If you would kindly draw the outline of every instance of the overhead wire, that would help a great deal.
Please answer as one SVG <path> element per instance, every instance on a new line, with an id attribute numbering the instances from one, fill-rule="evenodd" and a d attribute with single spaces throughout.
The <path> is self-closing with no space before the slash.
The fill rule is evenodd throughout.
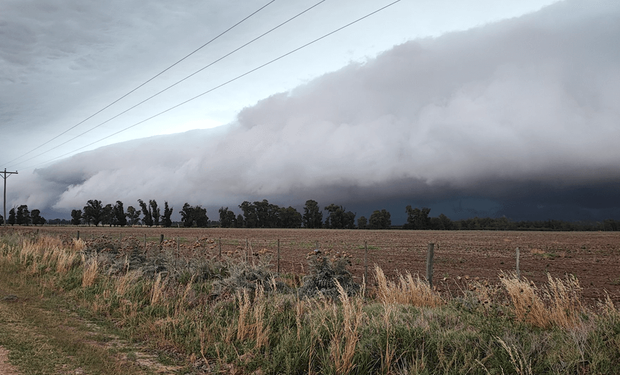
<path id="1" fill-rule="evenodd" d="M 20 162 L 18 165 L 39 157 L 64 145 L 80 137 L 119 117 L 126 113 L 147 102 L 165 92 L 183 82 L 201 72 L 230 56 L 267 35 L 295 19 L 311 10 L 327 0 L 322 0 L 300 12 L 274 27 L 249 41 L 238 47 L 228 53 L 213 61 L 207 65 L 181 79 L 145 99 L 110 118 L 79 134 L 45 151 Z"/>
<path id="2" fill-rule="evenodd" d="M 81 147 L 56 157 L 38 166 L 45 165 L 81 150 L 103 141 L 162 115 L 184 105 L 201 97 L 218 89 L 242 78 L 290 55 L 330 36 L 363 20 L 392 6 L 402 0 L 396 0 L 378 9 L 363 16 L 319 37 L 273 59 L 222 83 L 212 88 L 186 100 L 122 129 Z M 29 167 L 25 169 L 36 168 L 34 167 Z"/>
<path id="3" fill-rule="evenodd" d="M 49 140 L 27 152 L 5 163 L 6 164 L 16 161 L 48 144 L 99 114 L 112 106 L 147 84 L 171 69 L 213 42 L 244 22 L 264 9 L 276 1 L 277 0 L 272 0 L 225 30 L 202 45 L 180 59 L 160 72 L 112 102 L 86 118 L 57 135 Z M 27 161 L 32 160 L 32 158 L 25 160 Z M 40 156 L 40 154 L 34 157 Z"/>

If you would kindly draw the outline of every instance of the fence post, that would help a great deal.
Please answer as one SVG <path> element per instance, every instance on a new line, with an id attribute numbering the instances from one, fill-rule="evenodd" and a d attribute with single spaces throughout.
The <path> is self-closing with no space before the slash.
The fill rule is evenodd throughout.
<path id="1" fill-rule="evenodd" d="M 368 250 L 368 246 L 367 241 L 364 241 L 365 245 L 365 249 L 364 264 L 364 283 L 367 283 L 367 262 Z"/>
<path id="2" fill-rule="evenodd" d="M 517 278 L 520 279 L 520 250 L 518 246 L 516 249 L 516 270 Z"/>
<path id="3" fill-rule="evenodd" d="M 160 237 L 160 241 L 159 248 L 160 252 L 162 251 L 163 247 L 164 238 L 164 234 L 161 234 Z"/>
<path id="4" fill-rule="evenodd" d="M 277 272 L 279 275 L 280 271 L 280 239 L 278 239 L 277 242 Z"/>
<path id="5" fill-rule="evenodd" d="M 80 238 L 80 232 L 78 229 L 77 234 L 77 240 L 81 239 Z"/>
<path id="6" fill-rule="evenodd" d="M 426 277 L 431 288 L 433 287 L 432 278 L 433 280 L 433 270 L 434 248 L 434 243 L 429 243 L 428 246 L 427 260 L 426 267 Z"/>
<path id="7" fill-rule="evenodd" d="M 144 246 L 146 252 L 147 240 L 147 236 L 148 235 L 144 234 Z"/>
<path id="8" fill-rule="evenodd" d="M 219 256 L 221 259 L 222 255 L 222 241 L 220 236 L 218 240 L 219 248 Z"/>

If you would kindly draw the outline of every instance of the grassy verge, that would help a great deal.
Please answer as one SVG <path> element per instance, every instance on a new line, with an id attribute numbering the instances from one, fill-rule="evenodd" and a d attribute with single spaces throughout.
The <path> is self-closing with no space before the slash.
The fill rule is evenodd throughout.
<path id="1" fill-rule="evenodd" d="M 289 374 L 539 374 L 609 374 L 620 368 L 620 313 L 610 300 L 602 301 L 599 307 L 585 307 L 580 303 L 578 279 L 549 277 L 547 285 L 538 286 L 504 273 L 494 285 L 471 282 L 457 296 L 440 296 L 417 277 L 404 275 L 396 280 L 387 280 L 379 267 L 375 271 L 376 285 L 370 290 L 352 288 L 346 274 L 344 259 L 315 260 L 313 272 L 299 289 L 287 285 L 288 278 L 281 280 L 258 262 L 254 265 L 232 260 L 214 260 L 183 265 L 179 270 L 163 259 L 156 273 L 148 274 L 141 268 L 131 269 L 132 249 L 106 242 L 104 250 L 92 252 L 89 243 L 67 242 L 52 238 L 4 237 L 0 244 L 0 288 L 10 288 L 12 293 L 25 295 L 24 302 L 3 302 L 0 319 L 10 328 L 0 334 L 0 343 L 11 352 L 11 361 L 22 369 L 46 368 L 41 373 L 57 373 L 59 368 L 88 368 L 88 373 L 127 373 L 126 362 L 139 368 L 138 354 L 120 355 L 124 349 L 110 350 L 110 346 L 78 344 L 90 340 L 88 331 L 70 317 L 59 321 L 67 304 L 78 307 L 71 310 L 112 325 L 125 340 L 144 343 L 147 348 L 162 353 L 158 362 L 173 365 L 166 371 L 184 373 Z M 309 283 L 322 292 L 312 294 L 313 298 L 301 297 L 299 291 L 309 291 Z M 110 264 L 115 259 L 125 259 L 125 268 Z"/>

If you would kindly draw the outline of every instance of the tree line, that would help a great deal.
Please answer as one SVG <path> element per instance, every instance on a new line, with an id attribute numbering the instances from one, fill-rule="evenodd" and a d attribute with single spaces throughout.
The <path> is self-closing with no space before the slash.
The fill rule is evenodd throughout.
<path id="1" fill-rule="evenodd" d="M 392 226 L 390 212 L 385 209 L 373 211 L 369 218 L 361 215 L 356 221 L 356 213 L 334 203 L 321 207 L 316 200 L 306 200 L 302 213 L 293 207 L 281 207 L 264 199 L 260 201 L 244 201 L 238 206 L 242 213 L 236 214 L 227 207 L 220 207 L 219 212 L 219 221 L 210 221 L 206 209 L 199 205 L 195 206 L 185 203 L 180 211 L 181 220 L 178 224 L 187 227 L 262 228 L 315 228 L 338 229 L 391 229 L 426 230 L 531 230 L 564 231 L 620 231 L 620 220 L 607 219 L 601 222 L 570 222 L 558 220 L 532 221 L 513 221 L 505 217 L 497 218 L 472 218 L 453 221 L 442 213 L 437 217 L 430 217 L 431 209 L 426 207 L 419 208 L 409 205 L 404 208 L 407 215 L 406 223 L 401 226 Z M 169 227 L 173 225 L 171 218 L 173 211 L 166 200 L 162 209 L 155 200 L 144 201 L 139 198 L 137 207 L 129 206 L 125 209 L 122 201 L 105 205 L 99 200 L 89 200 L 83 208 L 71 210 L 71 225 L 103 225 L 116 226 L 137 225 Z M 42 225 L 48 221 L 40 215 L 40 210 L 36 209 L 29 211 L 27 204 L 10 209 L 8 225 Z M 61 224 L 65 223 L 58 219 L 49 222 Z M 0 214 L 0 224 L 4 223 Z"/>

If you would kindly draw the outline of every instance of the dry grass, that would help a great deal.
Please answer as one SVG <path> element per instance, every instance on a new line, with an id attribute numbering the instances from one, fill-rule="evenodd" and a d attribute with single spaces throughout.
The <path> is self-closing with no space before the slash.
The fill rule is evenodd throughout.
<path id="1" fill-rule="evenodd" d="M 116 294 L 120 296 L 124 296 L 133 284 L 134 284 L 139 280 L 142 275 L 142 273 L 140 270 L 128 271 L 125 275 L 118 277 L 115 281 L 115 286 Z"/>
<path id="2" fill-rule="evenodd" d="M 98 275 L 98 261 L 95 257 L 89 261 L 90 262 L 85 263 L 82 280 L 82 287 L 89 287 L 93 285 L 97 279 Z"/>
<path id="3" fill-rule="evenodd" d="M 330 357 L 333 361 L 335 368 L 337 374 L 346 374 L 351 372 L 355 365 L 353 360 L 359 339 L 359 331 L 364 315 L 362 308 L 363 302 L 360 297 L 351 298 L 340 284 L 336 280 L 336 285 L 339 292 L 339 297 L 342 304 L 342 325 L 335 327 L 330 346 Z M 334 319 L 336 319 L 336 311 L 334 308 Z"/>
<path id="4" fill-rule="evenodd" d="M 514 274 L 501 274 L 500 278 L 510 298 L 515 316 L 520 320 L 541 328 L 547 328 L 554 325 L 565 328 L 575 327 L 582 322 L 581 315 L 587 312 L 580 299 L 581 288 L 577 279 L 573 276 L 567 276 L 565 280 L 548 276 L 548 284 L 540 288 L 525 278 L 521 279 Z"/>
<path id="5" fill-rule="evenodd" d="M 445 303 L 437 293 L 433 291 L 429 284 L 420 279 L 417 275 L 415 279 L 409 272 L 404 276 L 400 274 L 398 282 L 391 281 L 387 279 L 383 271 L 379 266 L 375 266 L 375 276 L 378 284 L 377 293 L 380 299 L 383 304 L 408 304 L 419 307 L 436 307 Z"/>
<path id="6" fill-rule="evenodd" d="M 166 280 L 162 280 L 162 278 L 161 273 L 159 273 L 154 281 L 152 286 L 150 304 L 153 306 L 158 304 L 163 298 L 165 288 Z"/>

